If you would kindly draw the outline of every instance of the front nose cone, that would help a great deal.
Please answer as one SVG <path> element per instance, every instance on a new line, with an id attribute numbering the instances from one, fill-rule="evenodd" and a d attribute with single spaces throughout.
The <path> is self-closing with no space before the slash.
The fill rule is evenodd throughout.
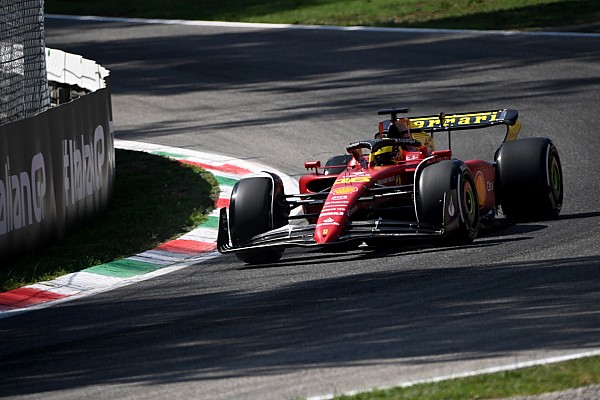
<path id="1" fill-rule="evenodd" d="M 316 243 L 323 244 L 334 242 L 339 236 L 339 231 L 336 226 L 322 226 L 316 228 L 314 232 L 314 238 Z"/>

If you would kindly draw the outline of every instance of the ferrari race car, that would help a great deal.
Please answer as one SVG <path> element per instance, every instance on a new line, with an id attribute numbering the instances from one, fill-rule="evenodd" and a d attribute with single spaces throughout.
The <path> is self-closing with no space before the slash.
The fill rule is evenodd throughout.
<path id="1" fill-rule="evenodd" d="M 480 112 L 398 118 L 399 114 L 408 113 L 406 107 L 379 110 L 378 115 L 390 115 L 389 119 L 380 122 L 375 138 L 351 143 L 346 148 L 347 154 L 331 157 L 323 167 L 319 161 L 307 161 L 304 166 L 311 171 L 299 179 L 299 194 L 285 194 L 281 177 L 269 172 L 240 180 L 233 188 L 229 208 L 220 209 L 217 249 L 222 253 L 235 252 L 240 260 L 252 264 L 276 262 L 281 258 L 285 248 L 295 246 L 321 246 L 373 244 L 390 239 L 401 240 L 413 238 L 428 239 L 438 238 L 449 245 L 469 243 L 476 238 L 481 227 L 493 225 L 501 213 L 508 221 L 555 219 L 561 210 L 563 195 L 562 169 L 557 149 L 549 138 L 517 139 L 520 128 L 517 110 L 505 109 Z M 450 144 L 452 131 L 484 128 L 506 125 L 505 139 L 495 153 L 493 163 L 476 159 L 463 161 L 453 158 Z M 435 150 L 434 137 L 441 132 L 447 134 L 448 149 Z"/>

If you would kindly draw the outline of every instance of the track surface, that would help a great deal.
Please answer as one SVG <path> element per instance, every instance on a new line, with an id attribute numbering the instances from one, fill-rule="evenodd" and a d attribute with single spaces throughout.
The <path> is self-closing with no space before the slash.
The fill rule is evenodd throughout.
<path id="1" fill-rule="evenodd" d="M 222 257 L 139 284 L 49 308 L 0 320 L 0 396 L 60 399 L 244 398 L 285 399 L 377 386 L 600 348 L 600 206 L 597 201 L 600 185 L 598 115 L 600 100 L 600 41 L 596 38 L 516 36 L 510 35 L 390 33 L 149 25 L 46 20 L 47 45 L 94 59 L 111 70 L 115 127 L 117 137 L 227 154 L 270 165 L 292 175 L 301 175 L 305 159 L 327 159 L 353 140 L 371 137 L 378 121 L 377 108 L 407 104 L 416 113 L 455 112 L 508 107 L 520 110 L 524 137 L 543 135 L 553 138 L 562 156 L 565 178 L 565 205 L 560 220 L 515 226 L 482 236 L 470 247 L 441 249 L 430 246 L 357 250 L 342 254 L 289 251 L 280 264 L 247 268 L 234 257 Z M 491 159 L 490 137 L 467 136 L 466 153 L 482 145 Z"/>

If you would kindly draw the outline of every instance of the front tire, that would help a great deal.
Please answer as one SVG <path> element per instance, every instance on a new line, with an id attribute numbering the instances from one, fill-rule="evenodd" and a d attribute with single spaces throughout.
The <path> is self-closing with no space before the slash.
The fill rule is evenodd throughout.
<path id="1" fill-rule="evenodd" d="M 285 200 L 283 184 L 280 178 L 273 173 L 268 177 L 255 177 L 242 179 L 236 183 L 232 192 L 229 210 L 231 239 L 234 247 L 241 247 L 245 245 L 255 236 L 286 225 L 288 221 L 289 209 Z M 267 247 L 241 251 L 235 254 L 242 261 L 250 264 L 269 263 L 278 261 L 283 256 L 283 248 Z"/>
<path id="2" fill-rule="evenodd" d="M 526 138 L 505 143 L 499 148 L 496 154 L 496 190 L 499 203 L 505 216 L 511 220 L 518 221 L 526 221 L 547 220 L 557 218 L 562 208 L 563 196 L 563 180 L 561 163 L 557 149 L 549 138 Z"/>
<path id="3" fill-rule="evenodd" d="M 446 234 L 445 241 L 449 244 L 465 244 L 470 243 L 477 237 L 480 220 L 476 186 L 470 170 L 463 162 L 456 160 L 446 160 L 426 166 L 418 177 L 417 188 L 417 209 L 420 222 L 441 226 L 444 218 L 444 194 L 448 191 L 456 190 L 459 212 L 459 220 L 458 227 Z"/>

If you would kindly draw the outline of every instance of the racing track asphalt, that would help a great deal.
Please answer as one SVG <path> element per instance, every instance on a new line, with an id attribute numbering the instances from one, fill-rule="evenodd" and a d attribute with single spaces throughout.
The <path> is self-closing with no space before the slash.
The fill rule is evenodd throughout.
<path id="1" fill-rule="evenodd" d="M 248 267 L 227 255 L 134 285 L 0 321 L 1 397 L 67 399 L 141 398 L 288 399 L 391 384 L 600 349 L 600 208 L 596 200 L 600 185 L 596 156 L 600 141 L 596 132 L 600 87 L 600 43 L 596 36 L 562 36 L 402 31 L 350 31 L 227 26 L 151 25 L 134 23 L 47 19 L 46 45 L 90 57 L 111 70 L 116 137 L 223 154 L 264 164 L 298 177 L 306 159 L 326 159 L 354 140 L 372 136 L 378 120 L 377 108 L 407 104 L 415 114 L 464 111 L 509 107 L 521 111 L 522 137 L 550 136 L 559 148 L 565 172 L 565 204 L 560 220 L 519 225 L 487 233 L 465 248 L 438 248 L 427 244 L 333 253 L 290 250 L 279 264 Z M 490 136 L 456 134 L 452 139 L 459 153 L 490 158 L 495 149 Z"/>

